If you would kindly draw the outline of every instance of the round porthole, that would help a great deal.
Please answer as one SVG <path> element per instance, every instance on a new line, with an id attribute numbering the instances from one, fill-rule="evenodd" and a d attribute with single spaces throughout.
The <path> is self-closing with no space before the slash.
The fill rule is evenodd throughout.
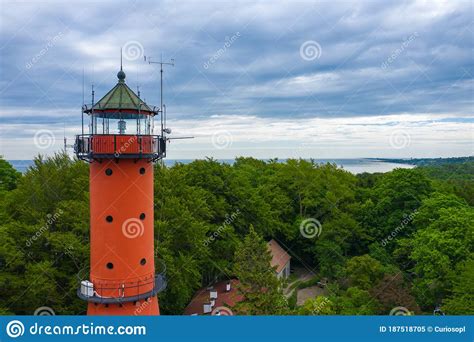
<path id="1" fill-rule="evenodd" d="M 145 213 L 141 213 L 139 217 L 141 220 L 144 220 L 146 216 Z"/>
<path id="2" fill-rule="evenodd" d="M 113 269 L 114 266 L 113 263 L 110 262 L 106 264 L 106 267 L 109 269 Z"/>
<path id="3" fill-rule="evenodd" d="M 143 175 L 144 173 L 145 175 L 146 169 L 142 167 L 141 169 L 140 167 L 139 173 Z"/>
<path id="4" fill-rule="evenodd" d="M 110 223 L 113 221 L 113 217 L 110 215 L 109 214 L 106 218 L 106 221 Z"/>
<path id="5" fill-rule="evenodd" d="M 142 266 L 146 264 L 146 259 L 144 258 L 143 257 L 140 261 L 140 263 Z"/>
<path id="6" fill-rule="evenodd" d="M 107 176 L 111 176 L 113 173 L 112 169 L 108 168 L 107 168 L 105 172 L 105 173 Z"/>

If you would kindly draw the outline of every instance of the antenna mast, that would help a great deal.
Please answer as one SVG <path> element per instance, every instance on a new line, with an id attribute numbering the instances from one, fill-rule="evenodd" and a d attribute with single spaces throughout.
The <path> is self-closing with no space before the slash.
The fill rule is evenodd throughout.
<path id="1" fill-rule="evenodd" d="M 94 96 L 95 98 L 94 84 L 92 84 L 91 87 L 91 92 L 92 102 L 91 109 L 91 113 L 92 121 L 91 119 L 92 125 L 92 134 L 96 134 L 96 119 L 94 115 Z"/>
<path id="2" fill-rule="evenodd" d="M 160 111 L 161 115 L 160 119 L 161 123 L 161 135 L 163 138 L 164 134 L 164 131 L 166 127 L 164 127 L 164 120 L 163 115 L 164 117 L 163 104 L 163 66 L 166 65 L 174 66 L 174 59 L 172 59 L 168 62 L 163 62 L 163 58 L 161 53 L 161 57 L 159 62 L 151 60 L 151 57 L 144 56 L 144 60 L 147 61 L 148 58 L 148 64 L 159 64 L 160 66 Z"/>
<path id="3" fill-rule="evenodd" d="M 82 98 L 81 117 L 81 135 L 84 136 L 84 114 L 85 96 L 85 83 L 84 68 L 83 66 L 82 79 Z"/>
<path id="4" fill-rule="evenodd" d="M 165 152 L 166 150 L 166 142 L 171 140 L 178 139 L 184 139 L 195 138 L 193 137 L 181 137 L 169 138 L 164 134 L 170 134 L 172 130 L 166 127 L 166 106 L 163 102 L 163 66 L 166 65 L 174 66 L 175 61 L 172 59 L 168 62 L 164 62 L 162 54 L 161 53 L 160 62 L 152 61 L 151 57 L 144 56 L 144 61 L 150 64 L 160 64 L 160 106 L 161 118 L 160 116 L 161 122 L 161 134 L 160 138 L 163 142 L 165 147 Z M 164 162 L 163 164 L 163 157 L 161 160 L 161 165 L 163 168 Z"/>

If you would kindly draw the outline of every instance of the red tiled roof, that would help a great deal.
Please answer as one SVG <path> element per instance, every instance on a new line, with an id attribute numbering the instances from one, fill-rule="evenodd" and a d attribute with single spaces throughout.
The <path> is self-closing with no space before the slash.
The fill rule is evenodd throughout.
<path id="1" fill-rule="evenodd" d="M 236 286 L 239 282 L 237 279 L 230 280 L 231 284 L 231 290 L 228 292 L 226 292 L 226 284 L 230 281 L 222 281 L 217 283 L 213 285 L 213 291 L 217 291 L 217 297 L 214 308 L 221 306 L 231 308 L 238 302 L 242 301 L 243 297 L 242 295 L 238 294 Z M 204 315 L 203 310 L 203 305 L 210 302 L 210 290 L 206 287 L 199 290 L 184 311 L 184 315 L 191 315 L 193 314 Z"/>
<path id="2" fill-rule="evenodd" d="M 267 243 L 269 244 L 267 244 L 272 256 L 271 265 L 272 267 L 276 266 L 276 272 L 279 273 L 281 272 L 291 258 L 289 254 L 273 239 L 272 240 Z"/>

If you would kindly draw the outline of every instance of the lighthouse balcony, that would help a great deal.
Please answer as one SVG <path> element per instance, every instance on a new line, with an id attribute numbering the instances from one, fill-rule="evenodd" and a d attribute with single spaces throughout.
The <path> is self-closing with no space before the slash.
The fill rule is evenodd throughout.
<path id="1" fill-rule="evenodd" d="M 75 152 L 79 159 L 90 161 L 96 159 L 108 159 L 133 158 L 137 159 L 144 158 L 153 160 L 157 160 L 165 157 L 166 149 L 165 139 L 157 135 L 136 135 L 114 134 L 88 134 L 86 135 L 77 135 L 74 147 Z"/>
<path id="2" fill-rule="evenodd" d="M 166 289 L 167 283 L 166 277 L 164 273 L 155 275 L 154 279 L 144 281 L 132 282 L 111 285 L 103 284 L 95 284 L 87 280 L 82 280 L 77 292 L 78 297 L 89 302 L 105 304 L 116 304 L 144 300 L 154 296 Z"/>

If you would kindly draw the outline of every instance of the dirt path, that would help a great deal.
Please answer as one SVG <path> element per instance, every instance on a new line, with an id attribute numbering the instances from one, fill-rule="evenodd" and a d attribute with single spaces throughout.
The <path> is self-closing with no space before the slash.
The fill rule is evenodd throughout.
<path id="1" fill-rule="evenodd" d="M 298 282 L 306 281 L 312 278 L 314 275 L 313 273 L 302 267 L 295 267 L 294 269 L 294 273 L 293 273 L 297 278 L 290 283 L 289 283 L 287 287 L 285 288 L 284 293 L 287 298 L 291 296 L 295 289 L 292 289 L 292 285 Z"/>
<path id="2" fill-rule="evenodd" d="M 292 285 L 296 283 L 305 281 L 309 280 L 315 276 L 315 274 L 302 267 L 295 267 L 293 275 L 294 274 L 297 278 L 291 282 L 284 291 L 285 296 L 288 298 L 292 295 L 294 291 L 297 291 L 297 305 L 299 306 L 303 305 L 305 301 L 309 298 L 313 298 L 317 296 L 324 295 L 328 292 L 325 289 L 315 285 L 307 288 L 301 289 L 292 289 Z"/>
<path id="3" fill-rule="evenodd" d="M 305 301 L 309 298 L 313 298 L 322 295 L 324 295 L 328 292 L 324 289 L 317 286 L 312 286 L 310 287 L 298 290 L 297 295 L 297 305 L 299 306 L 303 305 Z"/>

